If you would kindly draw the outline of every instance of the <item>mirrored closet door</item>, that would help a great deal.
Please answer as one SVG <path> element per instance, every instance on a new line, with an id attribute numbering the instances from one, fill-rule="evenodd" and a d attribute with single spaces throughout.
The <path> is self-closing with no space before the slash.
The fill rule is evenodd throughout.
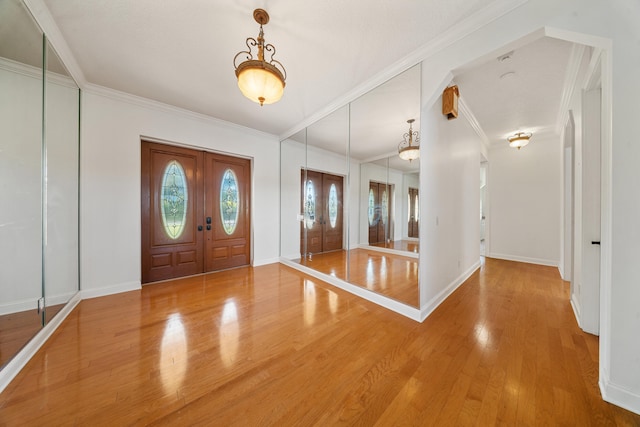
<path id="1" fill-rule="evenodd" d="M 79 291 L 78 249 L 79 245 L 78 222 L 79 196 L 79 89 L 25 5 L 20 0 L 3 0 L 0 5 L 0 369 L 4 367 L 55 314 Z"/>

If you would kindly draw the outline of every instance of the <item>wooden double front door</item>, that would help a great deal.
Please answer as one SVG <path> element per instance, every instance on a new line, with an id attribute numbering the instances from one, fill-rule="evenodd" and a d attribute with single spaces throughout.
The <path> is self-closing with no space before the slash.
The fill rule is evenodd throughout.
<path id="1" fill-rule="evenodd" d="M 142 284 L 151 282 L 246 265 L 250 264 L 250 185 L 251 167 L 250 160 L 184 148 L 142 141 L 141 190 L 142 239 Z"/>
<path id="2" fill-rule="evenodd" d="M 318 253 L 342 249 L 343 235 L 343 177 L 326 173 L 302 169 L 301 174 L 301 181 L 303 221 L 301 225 L 301 236 L 300 243 L 302 255 Z"/>

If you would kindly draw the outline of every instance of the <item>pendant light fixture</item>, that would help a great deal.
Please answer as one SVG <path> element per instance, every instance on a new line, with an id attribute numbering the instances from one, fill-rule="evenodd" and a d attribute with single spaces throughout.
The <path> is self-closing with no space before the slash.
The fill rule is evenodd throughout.
<path id="1" fill-rule="evenodd" d="M 519 149 L 527 145 L 532 135 L 531 133 L 517 132 L 517 133 L 507 138 L 510 147 Z"/>
<path id="2" fill-rule="evenodd" d="M 409 123 L 409 131 L 403 135 L 403 139 L 398 146 L 398 151 L 400 159 L 411 161 L 415 159 L 419 158 L 420 154 L 419 149 L 419 137 L 418 132 L 412 130 L 412 125 L 415 119 L 410 119 L 406 121 Z"/>
<path id="3" fill-rule="evenodd" d="M 283 65 L 273 58 L 277 49 L 271 44 L 265 44 L 264 39 L 263 26 L 269 22 L 269 15 L 264 9 L 255 9 L 252 16 L 260 26 L 259 34 L 257 40 L 251 37 L 246 39 L 247 51 L 239 51 L 234 58 L 235 73 L 238 79 L 238 85 L 244 96 L 261 105 L 276 103 L 282 96 L 284 91 L 286 76 L 286 71 Z M 252 53 L 252 47 L 257 49 L 256 56 Z M 269 57 L 269 61 L 265 60 L 265 50 Z M 238 58 L 245 60 L 238 64 Z"/>

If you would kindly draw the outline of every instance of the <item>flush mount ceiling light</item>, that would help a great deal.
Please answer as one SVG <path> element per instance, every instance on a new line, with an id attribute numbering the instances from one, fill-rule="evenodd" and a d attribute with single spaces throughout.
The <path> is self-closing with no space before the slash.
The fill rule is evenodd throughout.
<path id="1" fill-rule="evenodd" d="M 239 51 L 234 58 L 235 73 L 238 79 L 238 85 L 244 96 L 261 105 L 276 103 L 282 96 L 284 91 L 286 76 L 286 71 L 282 64 L 273 58 L 277 49 L 271 44 L 264 44 L 263 26 L 269 22 L 269 15 L 264 9 L 255 9 L 252 16 L 260 26 L 259 34 L 257 40 L 251 37 L 246 39 L 247 51 Z M 257 48 L 256 59 L 252 52 L 252 48 Z M 265 50 L 269 56 L 269 61 L 265 60 Z M 244 57 L 244 62 L 237 63 L 238 59 Z"/>
<path id="2" fill-rule="evenodd" d="M 411 161 L 415 159 L 419 158 L 420 154 L 419 149 L 419 137 L 418 132 L 412 130 L 412 123 L 416 120 L 410 119 L 406 121 L 409 123 L 409 131 L 403 135 L 403 139 L 398 146 L 398 151 L 400 159 Z"/>
<path id="3" fill-rule="evenodd" d="M 519 132 L 507 138 L 509 142 L 509 146 L 515 148 L 519 149 L 525 146 L 529 143 L 530 137 L 533 135 L 530 133 Z"/>

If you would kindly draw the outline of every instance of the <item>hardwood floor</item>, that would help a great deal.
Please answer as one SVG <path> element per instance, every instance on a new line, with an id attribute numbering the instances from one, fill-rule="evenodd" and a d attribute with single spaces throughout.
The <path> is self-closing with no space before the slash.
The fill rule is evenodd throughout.
<path id="1" fill-rule="evenodd" d="M 42 327 L 42 315 L 38 313 L 37 309 L 34 309 L 25 311 L 2 315 L 0 315 L 0 368 L 4 365 L 19 352 Z M 48 322 L 64 307 L 64 303 L 51 306 L 47 306 L 46 311 Z"/>
<path id="2" fill-rule="evenodd" d="M 9 425 L 299 425 L 580 425 L 640 425 L 640 416 L 601 401 L 598 389 L 598 339 L 578 329 L 569 304 L 568 284 L 560 280 L 556 269 L 491 259 L 420 324 L 278 264 L 233 270 L 148 286 L 142 290 L 82 301 L 0 397 L 0 425 Z"/>
<path id="3" fill-rule="evenodd" d="M 337 251 L 315 254 L 310 258 L 296 261 L 319 272 L 339 278 L 353 284 L 394 299 L 414 307 L 419 307 L 418 266 L 418 259 L 378 251 L 359 248 L 346 251 Z"/>

